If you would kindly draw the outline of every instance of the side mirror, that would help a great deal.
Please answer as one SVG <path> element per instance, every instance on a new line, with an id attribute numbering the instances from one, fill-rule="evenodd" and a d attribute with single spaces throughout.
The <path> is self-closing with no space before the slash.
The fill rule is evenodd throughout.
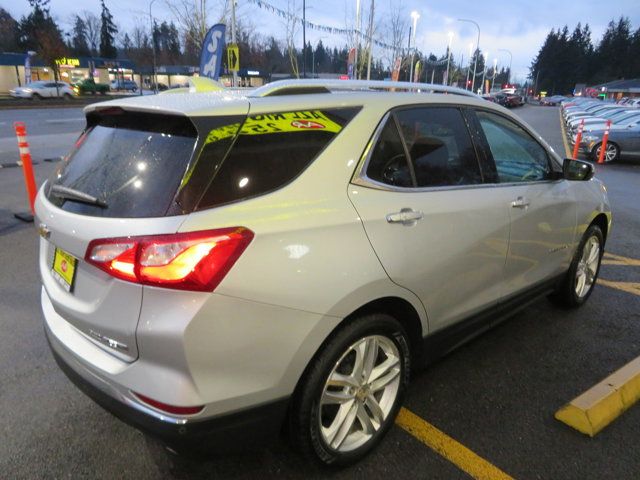
<path id="1" fill-rule="evenodd" d="M 563 176 L 565 180 L 580 181 L 588 181 L 593 177 L 594 173 L 593 165 L 587 162 L 565 158 L 563 164 Z"/>

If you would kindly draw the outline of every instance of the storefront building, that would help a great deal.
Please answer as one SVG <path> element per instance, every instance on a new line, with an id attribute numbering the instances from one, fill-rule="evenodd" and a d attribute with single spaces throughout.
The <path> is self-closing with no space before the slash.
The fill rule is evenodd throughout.
<path id="1" fill-rule="evenodd" d="M 60 73 L 60 80 L 69 83 L 75 83 L 85 78 L 92 77 L 99 83 L 108 83 L 118 78 L 122 80 L 132 80 L 135 66 L 131 60 L 125 59 L 108 59 L 100 57 L 64 57 L 55 60 Z M 25 85 L 31 81 L 46 80 L 54 81 L 54 72 L 51 65 L 45 65 L 41 59 L 36 56 L 30 56 L 27 64 L 27 54 L 11 53 L 0 53 L 0 93 L 7 93 L 12 88 Z"/>

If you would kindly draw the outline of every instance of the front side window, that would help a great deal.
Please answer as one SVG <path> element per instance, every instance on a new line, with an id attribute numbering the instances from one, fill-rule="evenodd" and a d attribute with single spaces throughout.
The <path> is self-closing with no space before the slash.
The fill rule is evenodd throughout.
<path id="1" fill-rule="evenodd" d="M 487 141 L 495 163 L 500 183 L 529 182 L 546 180 L 550 178 L 551 169 L 547 151 L 522 128 L 513 122 L 499 115 L 479 110 L 476 114 Z"/>

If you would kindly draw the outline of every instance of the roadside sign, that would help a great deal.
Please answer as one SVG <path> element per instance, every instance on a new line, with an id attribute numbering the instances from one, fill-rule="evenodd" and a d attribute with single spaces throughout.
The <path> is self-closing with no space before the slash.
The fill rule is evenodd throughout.
<path id="1" fill-rule="evenodd" d="M 229 44 L 227 50 L 227 62 L 229 71 L 235 71 L 235 72 L 239 71 L 239 48 L 237 44 Z"/>

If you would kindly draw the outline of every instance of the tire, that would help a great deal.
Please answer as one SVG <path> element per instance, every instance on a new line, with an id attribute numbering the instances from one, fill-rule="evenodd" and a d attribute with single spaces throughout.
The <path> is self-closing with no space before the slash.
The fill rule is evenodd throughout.
<path id="1" fill-rule="evenodd" d="M 42 98 L 39 94 L 35 94 L 35 92 L 32 96 L 32 100 L 38 102 L 42 100 Z"/>
<path id="2" fill-rule="evenodd" d="M 289 420 L 289 430 L 291 443 L 308 459 L 321 465 L 345 465 L 353 463 L 365 456 L 379 443 L 392 425 L 401 405 L 410 376 L 410 353 L 407 334 L 397 320 L 387 314 L 371 314 L 357 318 L 336 332 L 312 360 L 293 397 Z M 358 360 L 367 358 L 370 347 L 376 347 L 377 357 L 370 356 L 368 362 Z M 334 385 L 329 385 L 330 376 L 334 378 Z"/>
<path id="3" fill-rule="evenodd" d="M 63 99 L 66 101 L 68 101 L 72 100 L 72 95 L 68 94 L 70 93 L 66 93 L 63 95 Z"/>
<path id="4" fill-rule="evenodd" d="M 591 294 L 596 283 L 601 263 L 602 256 L 604 252 L 604 238 L 601 229 L 596 225 L 591 225 L 584 234 L 577 249 L 566 275 L 558 288 L 549 298 L 558 305 L 567 308 L 575 308 L 579 307 L 585 303 Z M 597 245 L 597 255 L 589 253 L 593 247 L 595 242 Z M 584 283 L 581 287 L 582 280 Z"/>
<path id="5" fill-rule="evenodd" d="M 620 153 L 620 149 L 617 144 L 608 141 L 604 157 L 604 162 L 607 163 L 613 162 L 619 159 Z M 596 144 L 591 151 L 591 157 L 593 161 L 597 161 L 599 157 L 601 147 L 601 143 Z"/>

